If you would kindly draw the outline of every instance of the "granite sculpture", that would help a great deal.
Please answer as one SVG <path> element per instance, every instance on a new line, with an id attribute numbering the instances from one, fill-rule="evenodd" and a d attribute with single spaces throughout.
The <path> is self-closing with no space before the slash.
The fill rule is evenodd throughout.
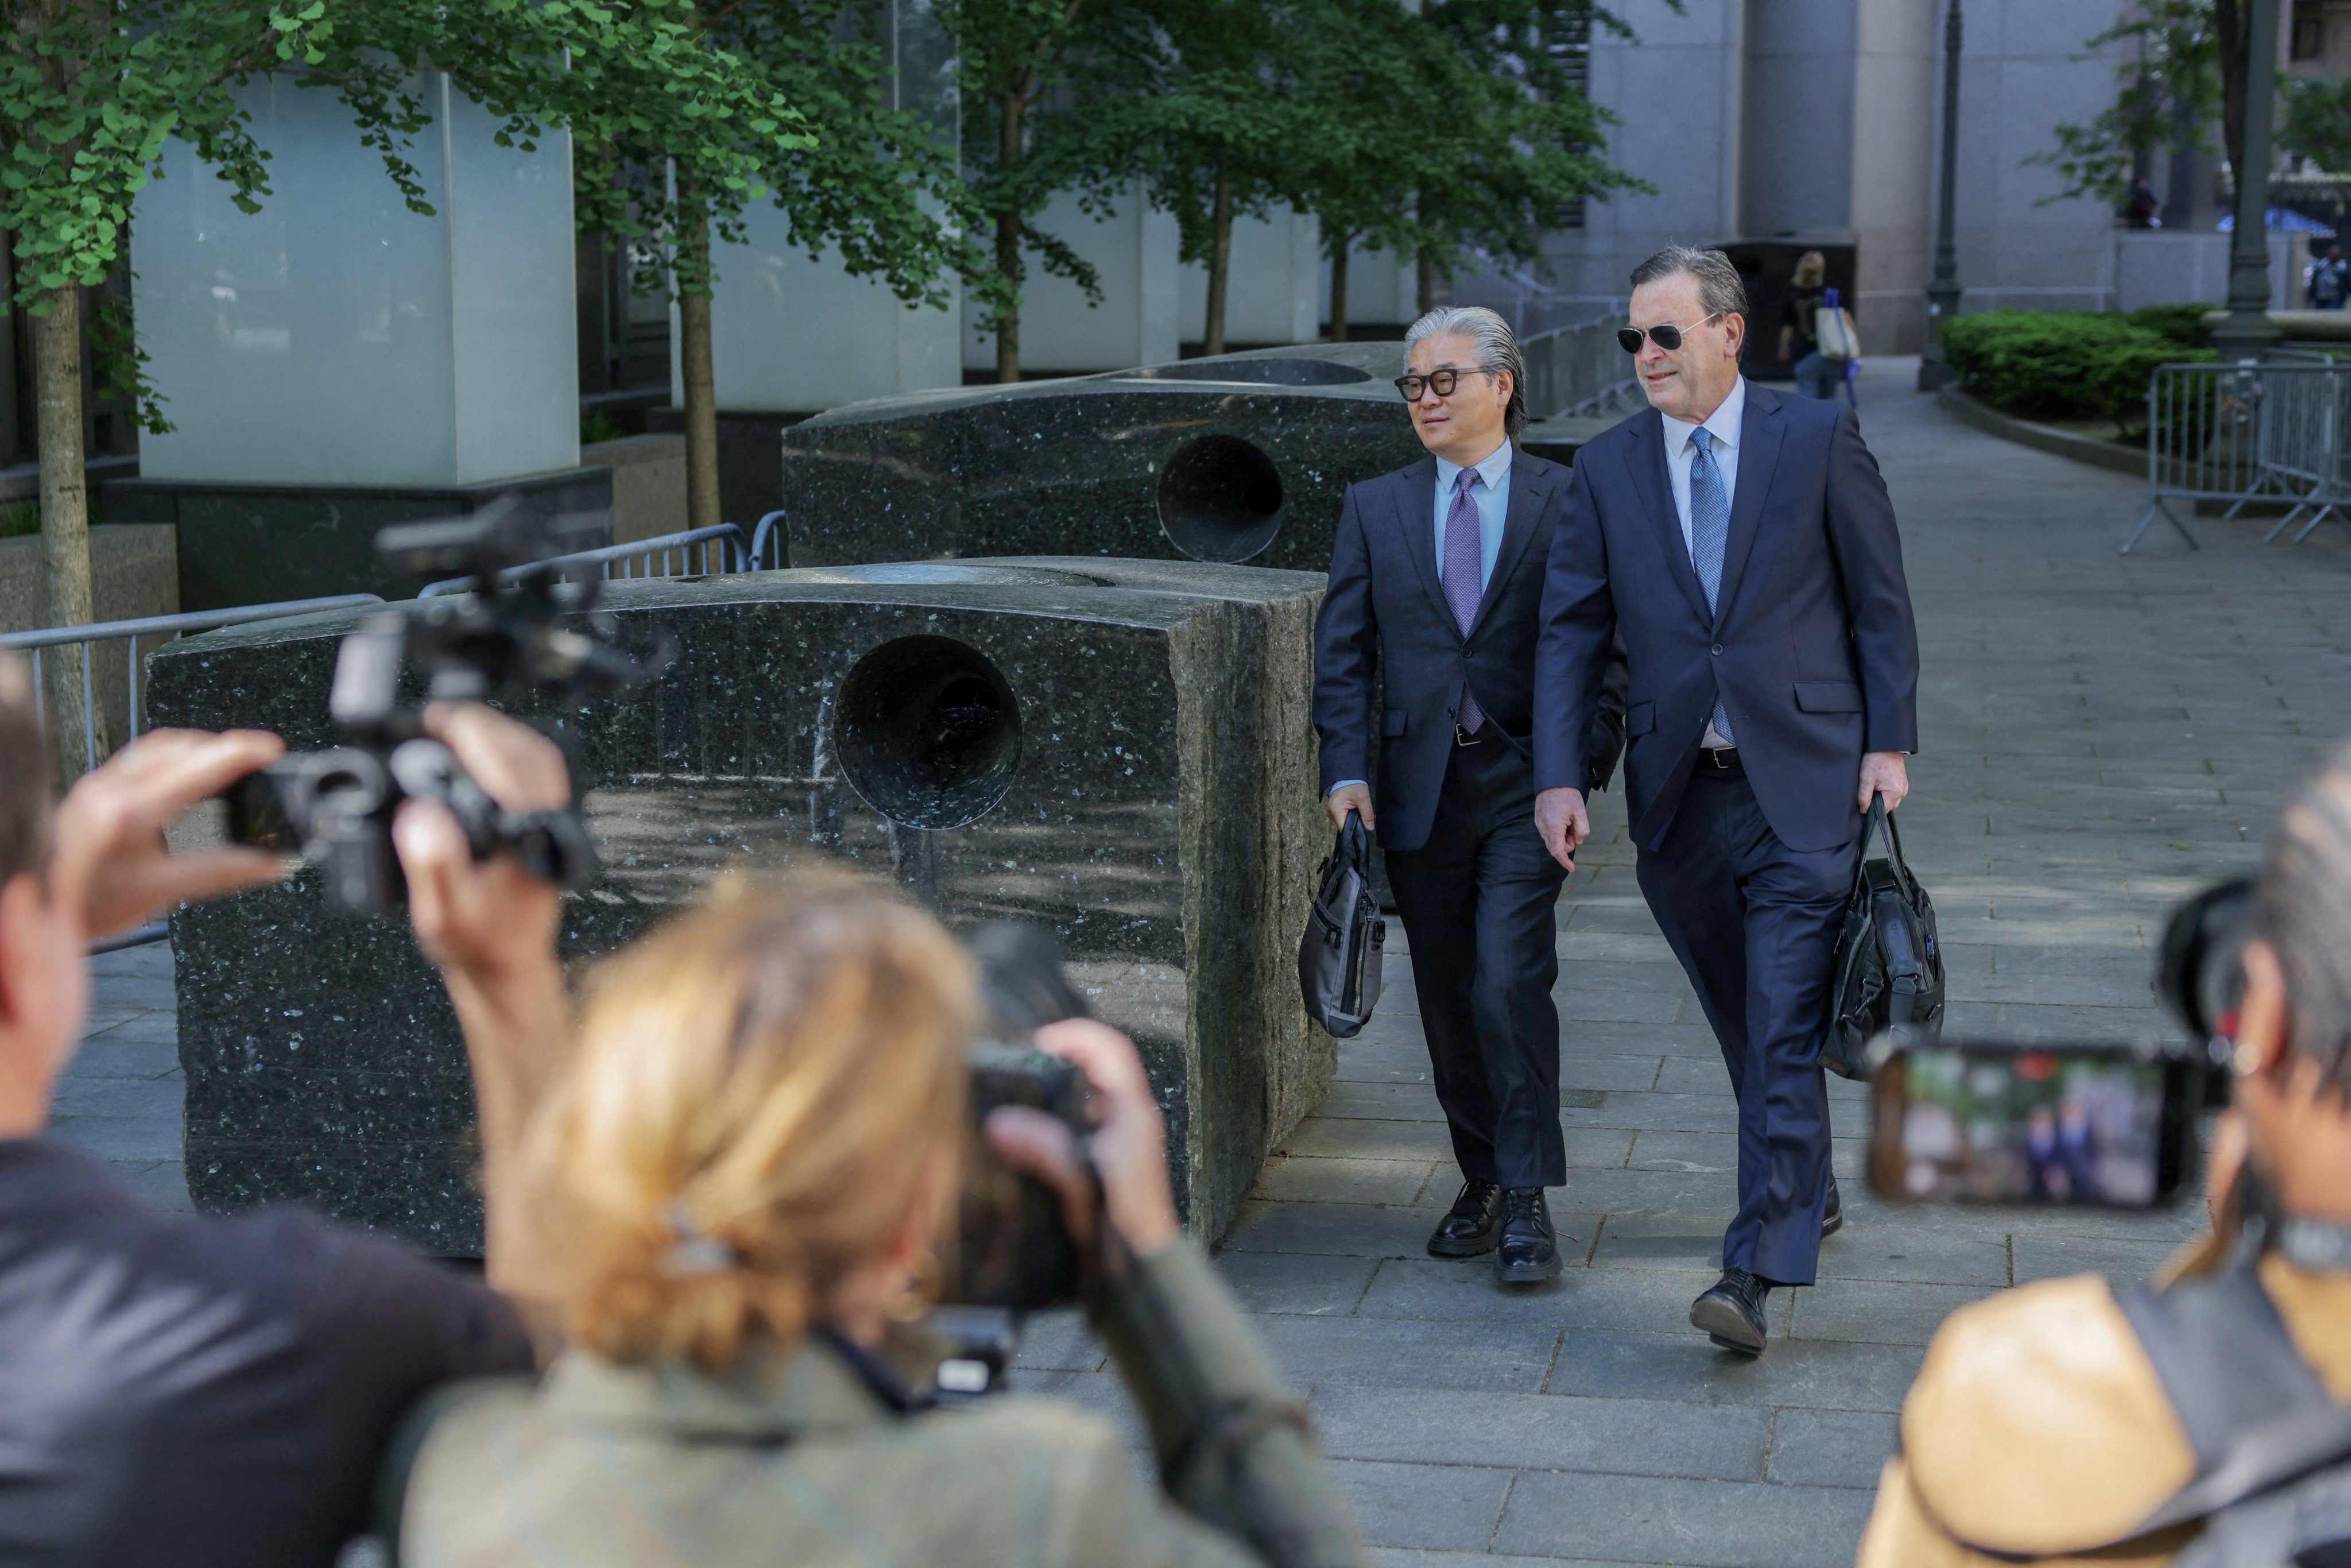
<path id="1" fill-rule="evenodd" d="M 1418 460 L 1424 453 L 1392 381 L 1404 368 L 1402 345 L 1387 342 L 1305 346 L 1186 361 L 1095 376 L 912 394 L 842 405 L 783 433 L 782 492 L 795 566 L 1008 555 L 1071 555 L 1196 559 L 1326 573 L 1346 486 Z"/>
<path id="2" fill-rule="evenodd" d="M 1326 831 L 1316 804 L 1308 692 L 1318 576 L 1175 561 L 1034 559 L 831 569 L 611 585 L 604 602 L 633 653 L 674 639 L 676 660 L 652 686 L 543 712 L 575 745 L 602 877 L 567 903 L 564 947 L 573 960 L 615 948 L 725 867 L 823 852 L 897 881 L 957 927 L 1013 916 L 1050 925 L 1098 1013 L 1135 1035 L 1169 1120 L 1172 1174 L 1189 1227 L 1206 1239 L 1220 1233 L 1271 1150 L 1325 1089 L 1334 1044 L 1306 1021 L 1292 959 Z M 211 1210 L 297 1197 L 452 1255 L 477 1249 L 480 1237 L 469 1082 L 448 1002 L 401 921 L 329 916 L 308 873 L 294 883 L 183 911 L 173 918 L 190 1191 Z M 172 643 L 151 661 L 151 711 L 156 724 L 268 727 L 298 747 L 329 742 L 325 696 L 337 642 L 355 618 L 328 614 L 234 629 Z"/>

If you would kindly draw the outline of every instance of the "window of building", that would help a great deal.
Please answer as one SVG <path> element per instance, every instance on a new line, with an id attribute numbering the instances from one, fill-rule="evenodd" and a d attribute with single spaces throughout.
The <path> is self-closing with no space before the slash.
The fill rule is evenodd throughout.
<path id="1" fill-rule="evenodd" d="M 1563 20 L 1561 31 L 1550 45 L 1550 51 L 1561 64 L 1564 77 L 1576 91 L 1588 93 L 1591 18 L 1586 16 Z M 1561 230 L 1581 230 L 1586 226 L 1587 201 L 1581 196 L 1561 206 L 1552 226 Z"/>
<path id="2" fill-rule="evenodd" d="M 2296 61 L 2320 59 L 2325 54 L 2326 22 L 2323 9 L 2315 5 L 2296 5 L 2292 26 L 2290 57 Z"/>

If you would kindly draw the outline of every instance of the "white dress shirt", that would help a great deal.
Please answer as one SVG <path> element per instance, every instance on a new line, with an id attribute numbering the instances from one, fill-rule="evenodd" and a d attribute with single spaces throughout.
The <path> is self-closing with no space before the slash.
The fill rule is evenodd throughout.
<path id="1" fill-rule="evenodd" d="M 1719 407 L 1702 423 L 1663 416 L 1669 483 L 1686 550 L 1693 561 L 1690 477 L 1695 451 L 1691 437 L 1698 428 L 1706 428 L 1712 442 L 1714 459 L 1727 499 L 1735 499 L 1746 392 L 1742 375 Z M 1709 716 L 1702 740 L 1704 747 L 1719 748 L 1731 744 L 1718 732 Z"/>

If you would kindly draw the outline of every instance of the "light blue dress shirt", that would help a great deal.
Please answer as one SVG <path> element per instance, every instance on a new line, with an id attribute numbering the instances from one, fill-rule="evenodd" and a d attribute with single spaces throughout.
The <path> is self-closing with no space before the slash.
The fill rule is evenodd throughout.
<path id="1" fill-rule="evenodd" d="M 1482 482 L 1471 492 L 1480 524 L 1480 592 L 1489 584 L 1498 559 L 1506 523 L 1512 445 L 1507 439 L 1495 452 L 1475 465 Z M 1457 478 L 1463 467 L 1438 456 L 1435 507 L 1434 547 L 1441 580 L 1444 567 L 1447 521 L 1451 509 Z"/>

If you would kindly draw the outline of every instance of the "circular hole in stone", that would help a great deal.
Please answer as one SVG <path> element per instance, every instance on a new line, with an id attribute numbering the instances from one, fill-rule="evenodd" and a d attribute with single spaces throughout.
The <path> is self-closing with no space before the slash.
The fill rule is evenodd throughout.
<path id="1" fill-rule="evenodd" d="M 1019 765 L 1021 737 L 1019 704 L 1010 686 L 994 663 L 966 643 L 942 636 L 919 634 L 885 643 L 858 661 L 845 680 L 837 710 L 835 739 L 842 773 L 866 804 L 903 825 L 925 830 L 950 829 L 973 821 L 995 807 L 1007 793 Z"/>
<path id="2" fill-rule="evenodd" d="M 1176 452 L 1163 468 L 1157 488 L 1157 509 L 1165 532 L 1178 549 L 1195 559 L 1220 563 L 1242 562 L 1265 550 L 1280 531 L 1284 497 L 1280 473 L 1270 457 L 1252 443 L 1228 434 L 1213 434 L 1197 437 Z"/>

